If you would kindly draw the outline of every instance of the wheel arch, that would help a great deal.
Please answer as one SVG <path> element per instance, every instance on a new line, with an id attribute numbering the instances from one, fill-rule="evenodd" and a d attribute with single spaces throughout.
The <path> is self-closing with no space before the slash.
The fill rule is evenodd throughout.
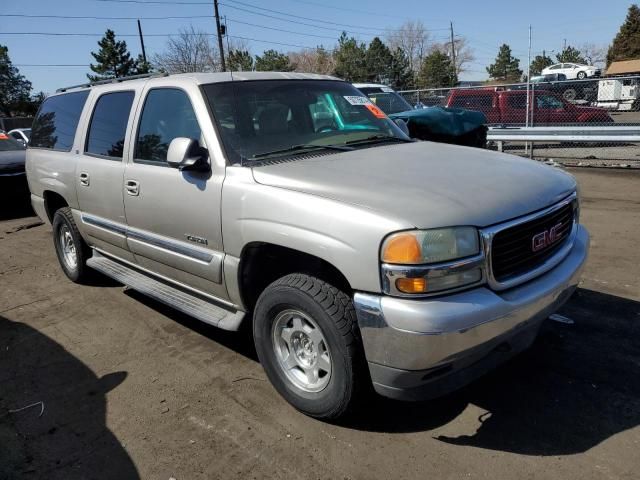
<path id="1" fill-rule="evenodd" d="M 54 191 L 50 190 L 44 190 L 43 195 L 45 210 L 50 223 L 52 223 L 56 211 L 61 208 L 68 207 L 69 203 L 62 195 Z"/>
<path id="2" fill-rule="evenodd" d="M 259 296 L 267 286 L 279 278 L 292 273 L 302 273 L 316 277 L 334 286 L 350 296 L 354 293 L 352 287 L 345 274 L 336 266 L 324 259 L 312 254 L 273 243 L 254 241 L 245 245 L 242 250 L 238 267 L 237 278 L 240 294 L 243 304 L 248 311 L 252 310 Z"/>

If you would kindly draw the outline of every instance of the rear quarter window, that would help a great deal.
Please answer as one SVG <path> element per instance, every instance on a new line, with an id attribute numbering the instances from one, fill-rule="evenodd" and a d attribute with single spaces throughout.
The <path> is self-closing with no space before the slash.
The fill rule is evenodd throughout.
<path id="1" fill-rule="evenodd" d="M 86 90 L 53 96 L 46 99 L 41 106 L 37 114 L 32 127 L 30 147 L 50 149 L 64 151 L 71 151 L 80 116 L 90 91 Z"/>

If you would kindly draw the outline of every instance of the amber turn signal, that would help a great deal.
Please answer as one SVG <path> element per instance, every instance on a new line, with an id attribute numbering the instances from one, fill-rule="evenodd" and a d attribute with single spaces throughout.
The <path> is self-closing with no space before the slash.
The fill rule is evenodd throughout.
<path id="1" fill-rule="evenodd" d="M 396 281 L 396 288 L 400 291 L 404 293 L 425 293 L 427 290 L 427 282 L 426 278 L 398 278 Z"/>
<path id="2" fill-rule="evenodd" d="M 421 263 L 422 254 L 420 246 L 415 235 L 408 233 L 403 233 L 390 237 L 385 243 L 382 255 L 382 260 L 387 263 L 408 264 L 414 264 Z"/>

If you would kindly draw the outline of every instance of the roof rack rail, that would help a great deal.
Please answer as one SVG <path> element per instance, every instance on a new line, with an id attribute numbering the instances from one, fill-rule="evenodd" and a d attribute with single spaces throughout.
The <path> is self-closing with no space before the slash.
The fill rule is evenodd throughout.
<path id="1" fill-rule="evenodd" d="M 152 73 L 133 75 L 131 76 L 119 77 L 81 84 L 60 88 L 56 90 L 56 94 L 57 93 L 65 92 L 72 89 L 81 88 L 88 88 L 93 86 L 124 82 L 125 81 L 140 79 L 145 78 L 158 77 L 162 77 L 170 75 L 165 72 L 159 72 L 157 73 Z"/>

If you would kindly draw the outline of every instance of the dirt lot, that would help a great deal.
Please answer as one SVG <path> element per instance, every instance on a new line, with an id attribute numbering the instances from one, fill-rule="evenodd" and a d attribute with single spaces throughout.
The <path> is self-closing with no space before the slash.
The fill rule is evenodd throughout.
<path id="1" fill-rule="evenodd" d="M 122 479 L 278 478 L 325 479 L 417 478 L 458 479 L 467 478 L 640 479 L 640 309 L 640 171 L 594 171 L 574 171 L 582 187 L 583 204 L 582 218 L 593 234 L 591 257 L 580 289 L 562 310 L 575 324 L 548 323 L 532 349 L 462 391 L 441 400 L 410 405 L 372 397 L 354 417 L 340 425 L 327 424 L 303 416 L 284 403 L 266 380 L 247 336 L 227 333 L 208 327 L 102 278 L 89 287 L 72 284 L 62 275 L 55 258 L 49 229 L 38 225 L 27 209 L 12 205 L 0 223 L 0 478 L 51 479 L 107 478 Z"/>

